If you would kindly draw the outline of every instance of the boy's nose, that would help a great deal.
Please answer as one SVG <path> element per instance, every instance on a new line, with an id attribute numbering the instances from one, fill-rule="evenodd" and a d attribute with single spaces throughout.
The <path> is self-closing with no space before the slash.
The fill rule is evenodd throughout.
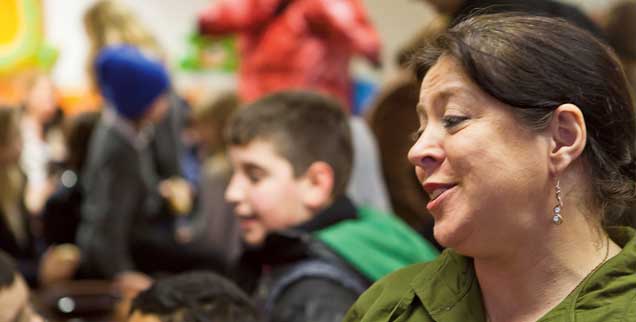
<path id="1" fill-rule="evenodd" d="M 229 203 L 235 204 L 239 202 L 243 199 L 243 189 L 241 188 L 240 179 L 238 175 L 235 172 L 231 177 L 225 192 L 224 196 L 225 200 Z"/>

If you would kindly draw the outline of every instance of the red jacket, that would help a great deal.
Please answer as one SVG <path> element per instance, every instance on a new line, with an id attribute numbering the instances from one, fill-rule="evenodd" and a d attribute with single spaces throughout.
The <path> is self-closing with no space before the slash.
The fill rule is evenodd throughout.
<path id="1" fill-rule="evenodd" d="M 350 107 L 351 97 L 351 80 L 349 74 L 349 61 L 354 54 L 361 54 L 375 64 L 379 63 L 380 42 L 377 34 L 367 17 L 361 0 L 218 0 L 200 14 L 199 27 L 202 33 L 213 35 L 232 33 L 238 33 L 239 37 L 240 68 L 239 75 L 239 94 L 243 100 L 249 102 L 274 91 L 292 88 L 302 88 L 316 90 L 334 95 L 346 106 Z"/>

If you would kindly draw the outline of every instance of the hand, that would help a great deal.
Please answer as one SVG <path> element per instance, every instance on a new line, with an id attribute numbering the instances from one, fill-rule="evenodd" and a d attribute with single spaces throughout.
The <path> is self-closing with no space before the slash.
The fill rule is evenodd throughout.
<path id="1" fill-rule="evenodd" d="M 47 286 L 62 281 L 71 279 L 77 270 L 80 262 L 80 251 L 78 247 L 72 244 L 63 244 L 61 245 L 49 247 L 40 260 L 38 279 L 43 286 Z"/>
<path id="2" fill-rule="evenodd" d="M 153 280 L 149 276 L 139 272 L 131 271 L 126 271 L 117 275 L 114 279 L 113 285 L 116 291 L 121 295 L 121 299 L 116 305 L 114 311 L 115 321 L 127 321 L 133 299 L 141 292 L 152 286 Z"/>
<path id="3" fill-rule="evenodd" d="M 190 184 L 182 178 L 178 177 L 174 177 L 163 181 L 159 183 L 159 191 L 162 197 L 167 200 L 172 210 L 178 215 L 187 215 L 192 210 L 193 198 L 193 190 Z"/>
<path id="4" fill-rule="evenodd" d="M 114 280 L 114 286 L 117 291 L 121 294 L 123 298 L 129 298 L 131 299 L 137 296 L 138 293 L 150 287 L 153 283 L 153 279 L 144 273 L 132 271 L 125 271 L 117 275 Z"/>

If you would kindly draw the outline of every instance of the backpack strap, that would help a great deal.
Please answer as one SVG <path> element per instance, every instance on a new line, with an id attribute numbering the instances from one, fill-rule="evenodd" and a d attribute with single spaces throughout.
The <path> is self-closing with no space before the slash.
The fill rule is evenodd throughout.
<path id="1" fill-rule="evenodd" d="M 368 288 L 367 283 L 354 274 L 334 264 L 321 260 L 311 259 L 292 265 L 281 278 L 277 280 L 271 285 L 269 295 L 266 300 L 265 307 L 265 312 L 269 314 L 273 309 L 276 302 L 285 290 L 294 283 L 306 278 L 316 278 L 329 280 L 335 282 L 357 294 L 360 294 Z"/>

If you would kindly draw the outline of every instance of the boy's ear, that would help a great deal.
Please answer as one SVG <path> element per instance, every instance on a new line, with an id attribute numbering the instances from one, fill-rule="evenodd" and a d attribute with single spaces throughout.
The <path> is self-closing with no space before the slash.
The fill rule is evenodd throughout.
<path id="1" fill-rule="evenodd" d="M 570 104 L 562 104 L 554 111 L 550 126 L 550 133 L 551 137 L 550 144 L 550 173 L 555 176 L 559 175 L 581 155 L 585 147 L 587 138 L 586 127 L 583 115 L 581 111 L 576 105 Z"/>
<path id="2" fill-rule="evenodd" d="M 327 163 L 322 161 L 318 161 L 311 164 L 303 177 L 302 198 L 306 207 L 316 210 L 321 209 L 330 202 L 334 184 L 334 172 L 332 167 Z"/>

